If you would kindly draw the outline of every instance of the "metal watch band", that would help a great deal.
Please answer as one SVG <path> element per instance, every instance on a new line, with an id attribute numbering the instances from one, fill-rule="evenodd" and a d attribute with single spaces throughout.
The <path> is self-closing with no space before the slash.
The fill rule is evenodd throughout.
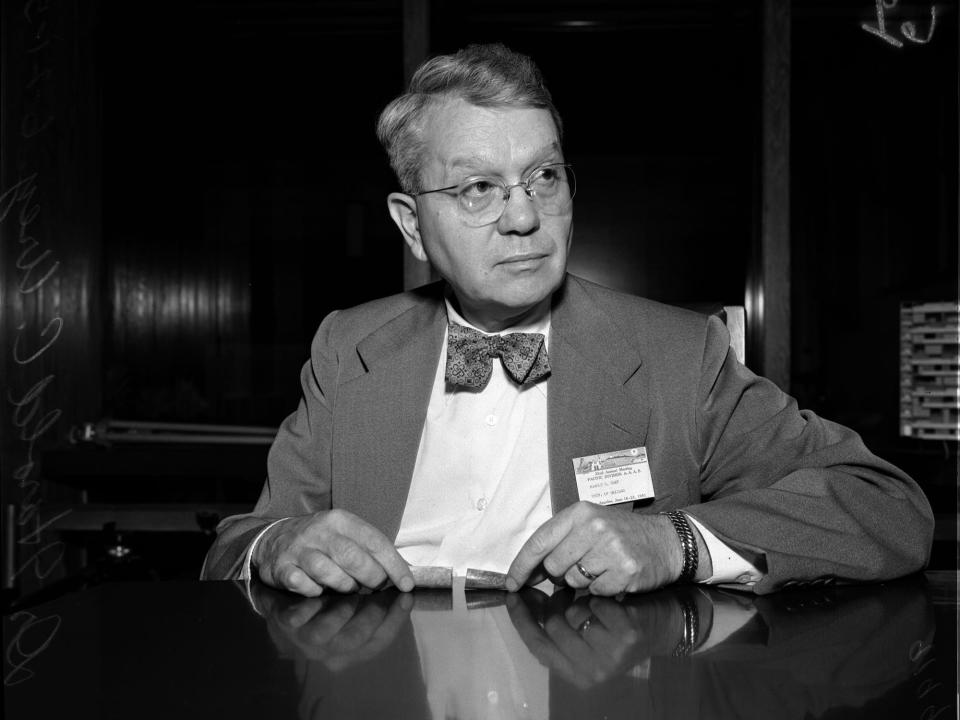
<path id="1" fill-rule="evenodd" d="M 685 597 L 681 597 L 680 602 L 683 618 L 683 635 L 674 649 L 673 654 L 676 657 L 683 657 L 692 653 L 700 643 L 700 618 L 696 603 L 691 598 Z"/>
<path id="2" fill-rule="evenodd" d="M 683 512 L 677 510 L 661 513 L 669 518 L 680 540 L 683 552 L 683 563 L 678 582 L 687 582 L 693 579 L 698 569 L 699 559 L 696 541 L 688 521 Z"/>

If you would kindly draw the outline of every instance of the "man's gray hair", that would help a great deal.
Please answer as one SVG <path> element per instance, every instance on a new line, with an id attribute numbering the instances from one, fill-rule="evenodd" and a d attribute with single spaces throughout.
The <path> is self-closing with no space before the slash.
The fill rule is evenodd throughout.
<path id="1" fill-rule="evenodd" d="M 562 121 L 543 80 L 541 72 L 530 58 L 498 44 L 470 45 L 454 54 L 437 56 L 422 64 L 411 79 L 407 92 L 390 102 L 380 115 L 377 125 L 377 136 L 387 152 L 390 163 L 404 192 L 413 193 L 422 191 L 420 175 L 424 148 L 422 133 L 428 107 L 447 99 L 460 98 L 478 107 L 495 107 L 542 108 L 550 111 L 558 132 L 558 141 L 562 139 Z"/>

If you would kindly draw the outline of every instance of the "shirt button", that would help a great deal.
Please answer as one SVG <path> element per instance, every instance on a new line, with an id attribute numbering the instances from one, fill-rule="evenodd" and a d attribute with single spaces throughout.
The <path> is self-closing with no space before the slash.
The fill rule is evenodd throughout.
<path id="1" fill-rule="evenodd" d="M 497 417 L 492 414 L 488 414 L 485 419 L 486 424 L 492 427 L 496 425 L 498 421 Z"/>
<path id="2" fill-rule="evenodd" d="M 486 498 L 482 497 L 476 501 L 476 505 L 477 511 L 484 511 L 487 505 L 487 501 Z"/>

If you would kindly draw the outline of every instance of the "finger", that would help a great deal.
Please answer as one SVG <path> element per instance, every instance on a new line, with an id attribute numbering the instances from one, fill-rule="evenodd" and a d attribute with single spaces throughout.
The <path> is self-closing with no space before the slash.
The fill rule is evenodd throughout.
<path id="1" fill-rule="evenodd" d="M 569 533 L 550 551 L 543 561 L 543 566 L 552 577 L 564 577 L 565 580 L 569 580 L 568 574 L 571 570 L 577 573 L 576 562 L 582 562 L 585 555 L 596 545 L 597 539 L 590 529 L 589 523 L 585 525 L 573 522 Z M 584 587 L 583 583 L 575 580 L 571 587 Z M 593 566 L 583 565 L 586 569 L 591 570 Z M 593 573 L 599 574 L 598 570 Z"/>
<path id="2" fill-rule="evenodd" d="M 369 636 L 368 641 L 353 652 L 350 659 L 351 664 L 368 660 L 377 656 L 393 643 L 408 620 L 413 604 L 413 597 L 405 593 L 397 596 L 386 612 L 386 617 L 381 619 L 380 623 L 373 633 Z"/>
<path id="3" fill-rule="evenodd" d="M 624 654 L 625 648 L 629 647 L 622 639 L 610 633 L 597 618 L 594 618 L 587 629 L 580 633 L 585 643 L 590 646 L 599 660 L 601 666 L 609 671 L 616 665 Z"/>
<path id="4" fill-rule="evenodd" d="M 365 546 L 363 538 L 356 535 L 338 534 L 328 540 L 325 546 L 325 551 L 331 561 L 337 565 L 340 570 L 355 581 L 356 585 L 371 588 L 375 588 L 381 585 L 386 578 L 386 573 L 380 564 L 371 554 Z"/>
<path id="5" fill-rule="evenodd" d="M 542 564 L 536 567 L 528 578 L 526 582 L 528 586 L 536 586 L 548 579 L 551 579 L 551 577 L 542 566 Z"/>
<path id="6" fill-rule="evenodd" d="M 623 552 L 611 552 L 605 545 L 604 548 L 596 547 L 588 552 L 580 562 L 595 578 L 589 582 L 587 587 L 591 595 L 608 597 L 614 596 L 624 591 L 636 572 L 640 569 L 637 562 L 629 558 L 623 557 Z M 572 572 L 579 573 L 575 567 Z M 594 568 L 603 568 L 603 570 L 594 570 Z"/>
<path id="7" fill-rule="evenodd" d="M 559 653 L 566 661 L 564 669 L 569 679 L 582 689 L 595 683 L 594 670 L 596 666 L 594 651 L 583 638 L 578 630 L 571 627 L 563 617 L 554 614 L 547 622 L 545 626 L 545 631 L 557 649 Z"/>
<path id="8" fill-rule="evenodd" d="M 358 586 L 353 576 L 346 571 L 333 557 L 316 550 L 302 550 L 299 556 L 297 563 L 302 571 L 308 574 L 312 580 L 323 587 L 342 593 L 350 593 L 355 591 Z"/>
<path id="9" fill-rule="evenodd" d="M 385 537 L 381 536 L 386 544 L 372 549 L 373 556 L 383 569 L 389 579 L 397 589 L 403 592 L 410 592 L 415 588 L 415 582 L 410 567 L 397 550 Z"/>
<path id="10" fill-rule="evenodd" d="M 580 632 L 588 627 L 587 622 L 582 622 L 575 627 L 571 626 L 565 617 L 558 615 L 553 615 L 546 621 L 545 630 L 550 638 L 565 655 L 572 658 L 585 651 L 585 643 Z"/>
<path id="11" fill-rule="evenodd" d="M 365 603 L 361 604 L 358 610 L 342 628 L 331 641 L 330 646 L 335 653 L 351 653 L 366 644 L 374 635 L 382 624 L 386 615 L 386 609 L 375 603 Z"/>
<path id="12" fill-rule="evenodd" d="M 411 611 L 413 607 L 413 600 L 412 596 L 404 594 L 405 595 L 398 595 L 389 607 L 386 619 L 384 620 L 381 631 L 377 636 L 378 643 L 383 647 L 392 643 L 393 639 L 397 637 L 400 631 L 409 619 Z"/>
<path id="13" fill-rule="evenodd" d="M 507 595 L 508 601 L 512 599 L 523 603 L 528 609 L 538 625 L 542 625 L 549 613 L 549 608 L 551 597 L 541 590 L 534 587 L 527 587 L 516 595 Z"/>
<path id="14" fill-rule="evenodd" d="M 594 616 L 589 606 L 586 602 L 577 602 L 570 605 L 563 613 L 563 617 L 572 629 L 578 629 L 588 620 L 592 621 Z"/>
<path id="15" fill-rule="evenodd" d="M 565 623 L 550 626 L 551 637 L 557 645 L 571 660 L 579 675 L 590 680 L 590 684 L 605 681 L 616 668 L 619 660 L 623 653 L 616 638 L 612 637 L 595 616 L 590 613 L 587 605 L 581 607 L 588 613 L 585 617 L 579 612 L 568 615 L 564 618 Z M 576 625 L 571 625 L 571 620 L 580 620 Z"/>
<path id="16" fill-rule="evenodd" d="M 607 571 L 600 575 L 589 587 L 590 594 L 610 597 L 625 593 L 644 592 L 658 588 L 658 582 L 645 559 L 629 556 L 620 550 L 615 550 L 607 557 L 602 557 L 598 554 L 593 557 L 588 556 L 584 561 L 607 567 Z"/>
<path id="17" fill-rule="evenodd" d="M 626 643 L 633 644 L 638 641 L 639 635 L 637 630 L 630 620 L 627 610 L 619 603 L 602 598 L 592 598 L 589 603 L 589 607 L 592 613 L 609 632 L 616 637 L 623 638 Z"/>
<path id="18" fill-rule="evenodd" d="M 548 520 L 537 529 L 523 545 L 509 568 L 506 586 L 509 591 L 515 591 L 525 583 L 536 568 L 560 543 L 570 532 L 573 526 L 571 506 L 558 513 Z M 550 573 L 550 568 L 545 566 L 546 571 Z"/>
<path id="19" fill-rule="evenodd" d="M 357 518 L 356 534 L 355 538 L 358 544 L 363 547 L 376 563 L 379 569 L 379 580 L 371 584 L 364 582 L 367 587 L 379 587 L 387 577 L 400 591 L 409 592 L 414 588 L 415 583 L 408 564 L 382 532 L 365 522 Z"/>
<path id="20" fill-rule="evenodd" d="M 602 571 L 595 571 L 589 570 L 582 560 L 578 562 L 594 577 L 588 577 L 579 569 L 577 561 L 564 573 L 564 580 L 568 586 L 577 589 L 588 588 L 594 580 L 602 574 Z"/>
<path id="21" fill-rule="evenodd" d="M 561 581 L 574 589 L 587 587 L 592 580 L 570 574 L 571 570 L 576 568 L 576 562 L 597 545 L 599 536 L 607 532 L 608 525 L 598 513 L 602 513 L 603 509 L 591 503 L 581 502 L 567 508 L 552 519 L 563 519 L 565 533 L 561 536 L 557 535 L 551 540 L 553 547 L 549 548 L 541 563 L 546 573 L 551 577 Z"/>
<path id="22" fill-rule="evenodd" d="M 603 682 L 612 676 L 620 666 L 625 655 L 630 646 L 625 644 L 618 638 L 613 637 L 595 620 L 586 631 L 581 633 L 585 644 L 589 647 L 591 652 L 583 655 L 584 662 L 583 667 L 586 674 L 590 675 L 594 682 Z"/>
<path id="23" fill-rule="evenodd" d="M 319 596 L 323 591 L 323 587 L 308 574 L 291 562 L 270 566 L 262 566 L 258 569 L 262 580 L 271 586 L 297 593 L 304 596 L 311 597 Z"/>
<path id="24" fill-rule="evenodd" d="M 588 587 L 589 591 L 592 595 L 603 597 L 613 597 L 623 592 L 625 588 L 625 584 L 623 580 L 618 578 L 618 574 L 609 570 L 596 578 Z"/>
<path id="25" fill-rule="evenodd" d="M 323 599 L 314 597 L 305 599 L 286 608 L 274 614 L 278 622 L 285 627 L 295 630 L 298 629 L 312 619 L 323 607 Z"/>
<path id="26" fill-rule="evenodd" d="M 576 631 L 581 638 L 596 652 L 598 657 L 605 660 L 616 652 L 621 643 L 619 638 L 613 634 L 604 625 L 600 617 L 594 614 L 589 603 L 578 603 L 565 613 L 565 618 L 569 626 Z"/>
<path id="27" fill-rule="evenodd" d="M 407 593 L 400 594 L 395 602 L 407 617 L 415 606 L 415 599 Z"/>
<path id="28" fill-rule="evenodd" d="M 508 598 L 507 605 L 508 614 L 518 634 L 530 652 L 540 663 L 568 679 L 573 680 L 575 676 L 571 663 L 550 639 L 545 630 L 534 617 L 530 607 L 524 602 L 512 602 Z"/>
<path id="29" fill-rule="evenodd" d="M 338 597 L 337 602 L 327 608 L 301 629 L 300 635 L 305 643 L 315 648 L 325 647 L 337 636 L 356 613 L 356 607 L 359 601 L 358 596 L 353 595 L 345 597 Z"/>

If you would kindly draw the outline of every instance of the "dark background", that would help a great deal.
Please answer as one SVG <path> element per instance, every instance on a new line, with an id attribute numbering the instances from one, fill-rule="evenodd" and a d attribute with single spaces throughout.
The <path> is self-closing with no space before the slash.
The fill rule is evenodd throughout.
<path id="1" fill-rule="evenodd" d="M 396 187 L 373 130 L 378 112 L 404 85 L 402 0 L 250 2 L 183 0 L 162 3 L 65 2 L 44 11 L 50 45 L 29 53 L 39 11 L 35 3 L 9 3 L 4 13 L 3 190 L 32 168 L 42 171 L 35 234 L 60 263 L 55 281 L 33 296 L 16 296 L 13 260 L 20 251 L 9 217 L 3 227 L 4 337 L 9 349 L 23 316 L 41 328 L 52 311 L 63 319 L 63 336 L 35 368 L 2 361 L 9 397 L 22 397 L 45 373 L 54 376 L 40 403 L 62 413 L 38 446 L 35 490 L 12 478 L 28 450 L 12 417 L 4 418 L 4 503 L 43 500 L 46 515 L 69 503 L 228 502 L 253 505 L 262 482 L 265 448 L 94 447 L 69 443 L 70 428 L 103 418 L 277 426 L 297 405 L 299 371 L 318 323 L 329 311 L 404 289 L 403 241 L 387 215 L 385 196 Z M 875 451 L 913 473 L 946 521 L 936 564 L 955 566 L 956 444 L 898 438 L 899 302 L 957 299 L 957 3 L 941 1 L 931 42 L 895 47 L 860 27 L 877 19 L 873 0 L 795 0 L 790 37 L 790 377 L 783 382 L 803 406 L 857 429 Z M 463 3 L 432 0 L 425 35 L 430 54 L 454 51 L 470 42 L 502 41 L 539 62 L 566 125 L 565 151 L 579 178 L 572 272 L 665 302 L 743 305 L 759 242 L 761 207 L 761 3 L 711 0 Z M 125 539 L 156 576 L 196 576 L 209 534 L 130 534 Z M 68 551 L 51 578 L 69 574 L 103 556 L 102 533 L 66 534 Z M 903 2 L 887 12 L 888 33 L 901 39 L 900 22 L 913 20 L 921 37 L 929 31 L 929 2 Z M 56 121 L 35 137 L 16 132 L 25 114 L 48 112 Z M 31 83 L 38 56 L 55 71 Z"/>

